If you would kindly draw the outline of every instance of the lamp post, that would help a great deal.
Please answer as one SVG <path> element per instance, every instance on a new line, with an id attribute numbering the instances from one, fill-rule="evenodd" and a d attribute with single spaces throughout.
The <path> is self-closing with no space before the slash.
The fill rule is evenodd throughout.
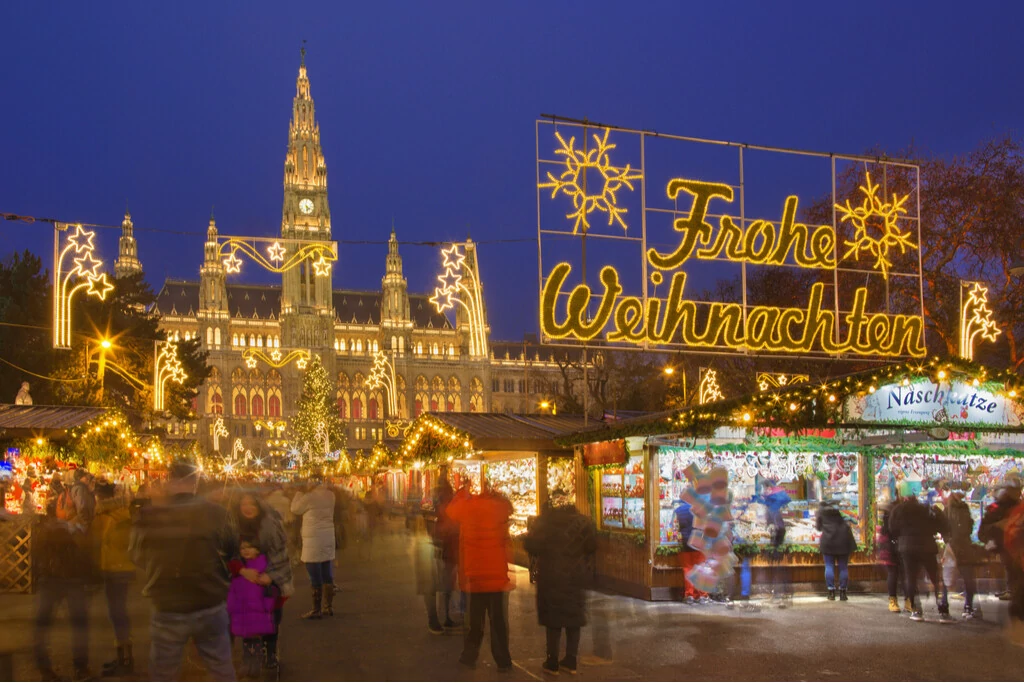
<path id="1" fill-rule="evenodd" d="M 663 369 L 663 375 L 666 379 L 666 383 L 675 375 L 676 371 L 674 367 L 670 365 L 666 365 Z M 683 395 L 682 400 L 683 405 L 686 405 L 686 397 L 687 391 L 685 369 L 681 371 Z"/>
<path id="2" fill-rule="evenodd" d="M 557 407 L 554 401 L 542 400 L 539 405 L 542 410 L 548 410 L 550 407 L 550 415 L 557 415 Z"/>

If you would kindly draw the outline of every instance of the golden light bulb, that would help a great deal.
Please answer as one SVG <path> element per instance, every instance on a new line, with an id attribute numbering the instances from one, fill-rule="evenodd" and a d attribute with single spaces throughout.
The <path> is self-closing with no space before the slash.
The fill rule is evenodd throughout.
<path id="1" fill-rule="evenodd" d="M 946 372 L 943 370 L 941 370 L 937 373 L 938 379 L 942 380 L 946 378 Z"/>
<path id="2" fill-rule="evenodd" d="M 876 392 L 876 387 L 872 385 L 872 386 L 869 387 L 868 392 L 872 394 Z"/>
<path id="3" fill-rule="evenodd" d="M 745 422 L 749 422 L 751 421 L 751 417 L 750 413 L 744 413 L 742 417 L 743 421 Z"/>
<path id="4" fill-rule="evenodd" d="M 833 402 L 834 403 L 837 399 L 835 395 L 836 394 L 830 394 L 828 398 L 829 402 Z"/>

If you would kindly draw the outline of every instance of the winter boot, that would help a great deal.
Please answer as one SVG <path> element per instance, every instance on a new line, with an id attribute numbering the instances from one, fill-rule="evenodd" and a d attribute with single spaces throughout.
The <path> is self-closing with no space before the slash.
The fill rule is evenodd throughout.
<path id="1" fill-rule="evenodd" d="M 827 599 L 830 601 L 834 601 L 836 598 L 836 591 L 833 589 L 828 589 Z"/>
<path id="2" fill-rule="evenodd" d="M 897 597 L 893 596 L 889 596 L 888 608 L 891 613 L 901 613 Z"/>
<path id="3" fill-rule="evenodd" d="M 312 587 L 312 601 L 313 609 L 302 615 L 301 618 L 306 619 L 319 619 L 322 617 L 321 606 L 322 597 L 324 592 L 322 586 Z"/>
<path id="4" fill-rule="evenodd" d="M 325 584 L 323 587 L 323 605 L 322 612 L 324 616 L 330 617 L 334 615 L 333 608 L 333 602 L 335 594 L 335 586 L 332 584 Z"/>
<path id="5" fill-rule="evenodd" d="M 839 593 L 839 597 L 840 601 L 846 601 L 848 600 L 848 596 L 847 591 L 846 589 L 840 589 Z"/>
<path id="6" fill-rule="evenodd" d="M 115 659 L 104 663 L 102 666 L 102 676 L 107 677 L 118 676 L 122 676 L 133 673 L 134 669 L 134 661 L 132 647 L 131 643 L 117 645 L 117 655 Z"/>
<path id="7" fill-rule="evenodd" d="M 903 611 L 907 613 L 913 613 L 914 611 L 913 604 L 909 598 L 905 598 Z"/>
<path id="8" fill-rule="evenodd" d="M 245 678 L 252 681 L 259 680 L 263 662 L 262 639 L 258 638 L 252 638 L 243 640 L 242 667 Z"/>

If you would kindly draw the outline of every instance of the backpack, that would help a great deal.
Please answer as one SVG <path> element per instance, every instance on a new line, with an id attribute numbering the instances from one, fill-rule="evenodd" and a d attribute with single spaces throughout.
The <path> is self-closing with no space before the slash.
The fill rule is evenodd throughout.
<path id="1" fill-rule="evenodd" d="M 70 490 L 65 490 L 59 496 L 56 503 L 56 515 L 59 520 L 70 522 L 75 520 L 78 515 L 77 507 L 71 494 Z"/>
<path id="2" fill-rule="evenodd" d="M 1015 506 L 1009 513 L 1005 520 L 1004 539 L 1004 547 L 1017 564 L 1020 566 L 1024 563 L 1024 503 Z"/>

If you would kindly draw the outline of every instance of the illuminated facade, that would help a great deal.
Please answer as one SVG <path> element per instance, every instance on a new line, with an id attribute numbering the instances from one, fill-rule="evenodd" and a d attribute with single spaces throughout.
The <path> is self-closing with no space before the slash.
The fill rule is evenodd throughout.
<path id="1" fill-rule="evenodd" d="M 565 390 L 559 360 L 579 356 L 578 350 L 555 349 L 522 342 L 490 342 L 476 246 L 470 239 L 460 245 L 462 277 L 478 284 L 480 325 L 471 325 L 464 307 L 455 308 L 454 323 L 435 309 L 428 294 L 409 294 L 394 227 L 389 238 L 380 290 L 333 289 L 334 268 L 318 271 L 312 259 L 282 273 L 281 285 L 253 285 L 229 283 L 228 276 L 238 271 L 226 265 L 217 243 L 224 239 L 211 215 L 199 281 L 168 279 L 159 293 L 155 311 L 172 339 L 200 338 L 214 370 L 196 401 L 197 435 L 207 450 L 213 450 L 215 422 L 221 417 L 232 441 L 239 438 L 256 456 L 267 453 L 267 433 L 257 428 L 259 423 L 291 416 L 300 397 L 305 353 L 318 354 L 336 383 L 336 407 L 348 427 L 349 450 L 368 449 L 383 436 L 387 421 L 414 418 L 422 412 L 539 412 L 539 403 Z M 299 69 L 284 170 L 284 196 L 280 238 L 328 242 L 332 240 L 326 164 L 304 59 Z M 394 400 L 380 384 L 369 383 L 378 353 L 385 353 L 393 366 Z M 122 239 L 122 259 L 127 265 L 135 251 L 134 238 L 127 253 Z M 288 255 L 269 251 L 271 261 L 287 260 Z M 473 337 L 481 328 L 486 336 L 482 341 Z M 175 426 L 180 435 L 194 431 Z M 130 220 L 126 217 L 126 236 L 130 237 Z"/>

